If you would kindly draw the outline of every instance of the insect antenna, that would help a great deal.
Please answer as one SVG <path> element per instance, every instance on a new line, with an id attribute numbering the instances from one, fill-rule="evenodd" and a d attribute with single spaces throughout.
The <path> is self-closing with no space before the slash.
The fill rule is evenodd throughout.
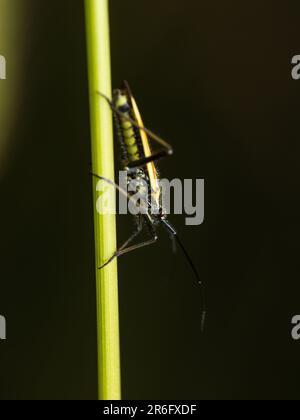
<path id="1" fill-rule="evenodd" d="M 201 305 L 202 309 L 201 322 L 201 331 L 204 331 L 204 328 L 206 316 L 206 306 L 205 299 L 204 286 L 195 265 L 188 252 L 174 227 L 166 220 L 161 220 L 161 222 L 168 231 L 170 233 L 173 235 L 177 243 L 181 249 L 187 260 L 194 274 L 198 284 L 200 285 L 201 289 Z"/>

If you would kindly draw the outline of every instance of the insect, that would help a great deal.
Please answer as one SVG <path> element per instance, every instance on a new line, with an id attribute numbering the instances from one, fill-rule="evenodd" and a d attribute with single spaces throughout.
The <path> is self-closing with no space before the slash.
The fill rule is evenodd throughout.
<path id="1" fill-rule="evenodd" d="M 168 219 L 162 203 L 162 195 L 157 168 L 155 163 L 159 160 L 173 154 L 173 150 L 170 144 L 145 127 L 138 107 L 128 83 L 125 81 L 121 89 L 114 90 L 112 100 L 98 91 L 99 95 L 105 98 L 112 110 L 114 117 L 117 136 L 119 140 L 121 152 L 121 162 L 122 170 L 126 171 L 127 175 L 127 186 L 134 181 L 137 186 L 140 186 L 141 191 L 146 184 L 146 196 L 144 208 L 142 213 L 134 216 L 136 221 L 136 229 L 130 237 L 100 269 L 108 265 L 113 259 L 138 249 L 155 243 L 158 239 L 158 229 L 160 225 L 167 231 L 174 244 L 180 247 L 188 262 L 198 283 L 201 287 L 202 313 L 202 321 L 201 326 L 203 329 L 206 312 L 204 298 L 203 285 L 196 268 L 177 232 Z M 93 176 L 112 185 L 129 200 L 133 197 L 131 194 L 112 181 L 98 175 L 92 172 Z M 134 242 L 142 232 L 146 232 L 149 238 L 145 240 L 135 243 Z M 158 144 L 160 147 L 158 151 L 153 152 L 150 143 L 150 139 Z"/>

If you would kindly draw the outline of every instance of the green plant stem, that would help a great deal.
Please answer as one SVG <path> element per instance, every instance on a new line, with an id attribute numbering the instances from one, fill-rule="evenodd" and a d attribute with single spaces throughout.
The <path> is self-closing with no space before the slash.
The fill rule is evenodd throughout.
<path id="1" fill-rule="evenodd" d="M 116 259 L 103 269 L 97 269 L 116 252 L 116 225 L 115 216 L 111 214 L 97 214 L 96 205 L 99 196 L 96 189 L 98 180 L 94 179 L 94 215 L 96 262 L 97 317 L 98 341 L 98 367 L 99 399 L 108 400 L 108 399 L 117 400 L 121 398 L 120 385 L 120 361 L 119 336 L 118 291 L 117 266 Z M 112 118 L 111 111 L 107 103 L 97 92 L 101 92 L 111 98 L 110 54 L 108 0 L 85 0 L 87 38 L 90 103 L 93 172 L 114 181 L 114 160 Z M 114 191 L 110 196 L 111 203 L 115 206 Z"/>

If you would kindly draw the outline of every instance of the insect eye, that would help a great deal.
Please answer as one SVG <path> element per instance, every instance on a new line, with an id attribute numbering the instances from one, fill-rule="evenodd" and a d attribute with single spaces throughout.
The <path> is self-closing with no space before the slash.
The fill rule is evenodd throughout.
<path id="1" fill-rule="evenodd" d="M 129 111 L 130 109 L 130 108 L 129 104 L 125 104 L 123 105 L 118 107 L 118 109 L 121 113 L 125 113 Z"/>

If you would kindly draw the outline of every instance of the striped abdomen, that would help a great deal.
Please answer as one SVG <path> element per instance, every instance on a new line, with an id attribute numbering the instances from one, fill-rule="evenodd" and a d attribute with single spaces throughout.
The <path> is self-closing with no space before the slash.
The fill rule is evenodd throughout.
<path id="1" fill-rule="evenodd" d="M 115 100 L 115 105 L 118 109 L 124 116 L 124 118 L 119 114 L 116 116 L 119 134 L 121 137 L 123 149 L 123 159 L 129 162 L 133 162 L 140 159 L 140 154 L 138 142 L 135 128 L 132 124 L 127 118 L 131 118 L 130 111 L 130 106 L 127 99 L 126 95 L 119 93 Z"/>

